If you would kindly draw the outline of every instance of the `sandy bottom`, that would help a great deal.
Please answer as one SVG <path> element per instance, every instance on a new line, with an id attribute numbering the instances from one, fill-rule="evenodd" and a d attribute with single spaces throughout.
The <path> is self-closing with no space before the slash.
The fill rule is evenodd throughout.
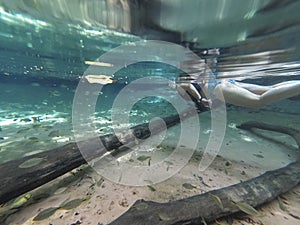
<path id="1" fill-rule="evenodd" d="M 236 124 L 250 120 L 262 121 L 272 123 L 276 120 L 276 124 L 299 128 L 299 115 L 289 115 L 288 120 L 278 120 L 286 114 L 271 112 L 244 111 L 230 110 L 227 116 L 227 127 L 221 150 L 210 166 L 202 172 L 198 170 L 199 163 L 202 157 L 202 152 L 205 147 L 205 142 L 199 144 L 197 148 L 199 149 L 182 169 L 173 176 L 162 182 L 145 186 L 126 186 L 109 181 L 101 176 L 88 166 L 83 166 L 31 192 L 32 196 L 22 207 L 12 210 L 7 205 L 0 208 L 3 215 L 9 215 L 3 224 L 43 225 L 48 224 L 58 225 L 75 224 L 107 224 L 120 216 L 138 199 L 142 199 L 160 202 L 166 202 L 191 196 L 237 183 L 259 175 L 268 170 L 279 168 L 299 158 L 295 142 L 285 135 L 271 132 L 259 132 L 260 136 L 236 128 Z M 276 200 L 259 208 L 264 217 L 255 218 L 250 216 L 233 217 L 232 225 L 265 224 L 280 225 L 284 224 L 289 225 L 300 224 L 300 186 L 281 196 L 281 204 Z M 61 209 L 56 210 L 54 214 L 40 221 L 33 221 L 33 218 L 46 209 L 59 206 L 65 201 L 80 198 L 88 198 L 79 205 L 69 210 Z M 199 139 L 207 139 L 209 134 L 208 115 L 202 114 L 201 119 L 202 131 Z M 187 120 L 186 123 L 192 124 L 194 120 Z M 169 143 L 164 143 L 165 147 Z"/>
<path id="2" fill-rule="evenodd" d="M 107 224 L 122 215 L 137 199 L 142 199 L 160 202 L 166 202 L 191 196 L 237 183 L 259 175 L 266 171 L 282 167 L 299 158 L 296 144 L 293 139 L 282 134 L 271 132 L 259 132 L 255 134 L 237 129 L 236 125 L 250 120 L 261 121 L 273 124 L 296 128 L 300 128 L 299 111 L 299 103 L 287 100 L 278 104 L 274 104 L 259 111 L 255 110 L 241 110 L 233 107 L 227 109 L 225 135 L 218 155 L 207 169 L 203 171 L 197 170 L 211 132 L 210 121 L 210 113 L 200 114 L 200 133 L 197 137 L 189 130 L 184 131 L 191 141 L 198 137 L 199 141 L 196 147 L 197 151 L 182 169 L 169 178 L 159 183 L 142 186 L 127 186 L 115 183 L 101 176 L 88 166 L 82 166 L 31 192 L 31 198 L 19 206 L 12 209 L 13 202 L 0 207 L 0 223 L 7 225 L 42 225 L 51 224 L 56 225 L 89 224 L 96 225 Z M 68 87 L 63 86 L 57 91 L 50 90 L 43 96 L 36 96 L 36 102 L 30 94 L 27 101 L 32 103 L 26 107 L 22 104 L 13 103 L 14 94 L 10 90 L 2 100 L 9 99 L 12 103 L 7 103 L 0 111 L 1 138 L 0 142 L 1 162 L 21 157 L 59 146 L 74 140 L 71 131 L 71 113 L 63 114 L 62 112 L 71 112 L 71 104 L 65 104 L 65 94 L 69 93 L 71 101 L 73 93 L 68 92 Z M 265 216 L 258 218 L 246 216 L 232 218 L 232 225 L 264 224 L 269 225 L 291 225 L 300 224 L 300 186 L 280 197 L 282 205 L 276 200 L 257 209 Z M 151 165 L 162 156 L 167 156 L 161 152 L 171 150 L 177 142 L 180 125 L 169 129 L 170 134 L 169 139 L 159 146 L 153 147 L 151 151 L 146 151 L 142 154 L 151 154 L 153 161 Z M 61 208 L 56 210 L 54 214 L 47 217 L 40 221 L 33 221 L 33 218 L 46 209 L 60 206 L 63 202 L 82 198 L 87 199 L 79 205 L 67 210 Z M 99 128 L 104 127 L 111 123 L 105 116 L 100 115 Z M 189 127 L 195 126 L 194 119 L 183 122 Z M 129 155 L 131 156 L 123 160 L 136 161 L 137 155 Z M 31 88 L 39 89 L 44 92 L 44 88 L 32 83 Z M 40 120 L 37 124 L 33 120 L 37 116 Z M 99 135 L 107 132 L 99 129 Z M 29 152 L 25 152 L 29 146 L 32 148 Z M 133 178 L 138 177 L 138 170 Z M 182 148 L 188 150 L 183 144 Z M 15 102 L 21 100 L 17 98 Z M 48 113 L 39 113 L 43 111 Z M 28 117 L 31 121 L 27 121 Z"/>
<path id="3" fill-rule="evenodd" d="M 133 187 L 125 186 L 113 183 L 105 179 L 100 185 L 99 180 L 102 178 L 89 167 L 85 167 L 79 168 L 32 192 L 32 198 L 37 198 L 44 193 L 54 193 L 49 197 L 36 201 L 28 201 L 28 205 L 24 207 L 17 212 L 9 216 L 4 224 L 21 224 L 25 225 L 34 224 L 38 225 L 53 224 L 63 225 L 70 224 L 107 224 L 115 219 L 127 210 L 136 200 L 141 199 L 164 202 L 203 193 L 207 191 L 227 186 L 253 177 L 262 173 L 260 168 L 240 162 L 230 161 L 221 157 L 217 157 L 212 164 L 206 171 L 201 173 L 197 171 L 200 155 L 196 154 L 184 168 L 177 174 L 173 177 L 161 183 L 152 185 L 151 188 L 147 187 Z M 258 210 L 263 213 L 263 217 L 256 218 L 248 216 L 244 216 L 232 218 L 232 224 L 236 225 L 245 224 L 283 224 L 292 225 L 299 224 L 300 206 L 300 186 L 280 197 L 285 207 L 283 210 L 277 200 L 265 205 Z M 40 221 L 33 221 L 33 218 L 40 212 L 45 209 L 58 206 L 67 199 L 71 200 L 88 197 L 87 201 L 83 202 L 76 208 L 69 210 L 58 209 L 53 215 Z M 190 189 L 183 186 L 184 183 L 192 184 L 194 188 Z"/>

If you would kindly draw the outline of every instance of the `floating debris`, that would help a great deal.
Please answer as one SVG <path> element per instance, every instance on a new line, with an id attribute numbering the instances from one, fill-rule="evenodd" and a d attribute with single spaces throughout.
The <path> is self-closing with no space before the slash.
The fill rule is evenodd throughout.
<path id="1" fill-rule="evenodd" d="M 19 168 L 27 168 L 35 166 L 39 164 L 43 161 L 45 161 L 47 157 L 35 157 L 37 158 L 32 158 L 28 160 L 27 160 L 21 164 L 20 163 Z"/>
<path id="2" fill-rule="evenodd" d="M 49 217 L 55 213 L 59 208 L 60 207 L 50 207 L 52 208 L 48 208 L 42 211 L 36 216 L 33 219 L 33 221 L 38 221 L 43 220 Z"/>
<path id="3" fill-rule="evenodd" d="M 86 78 L 88 82 L 92 84 L 100 84 L 104 85 L 109 84 L 117 81 L 115 80 L 114 79 L 113 81 L 112 76 L 102 75 L 88 75 L 84 76 L 85 80 Z"/>
<path id="4" fill-rule="evenodd" d="M 181 185 L 186 189 L 190 189 L 189 190 L 197 188 L 197 187 L 189 183 L 185 183 Z"/>
<path id="5" fill-rule="evenodd" d="M 103 62 L 93 61 L 85 61 L 85 64 L 88 65 L 92 65 L 106 67 L 113 67 L 114 65 L 110 63 Z"/>
<path id="6" fill-rule="evenodd" d="M 53 91 L 49 91 L 50 96 L 54 97 L 58 97 L 62 95 L 61 94 L 59 91 L 55 90 Z"/>

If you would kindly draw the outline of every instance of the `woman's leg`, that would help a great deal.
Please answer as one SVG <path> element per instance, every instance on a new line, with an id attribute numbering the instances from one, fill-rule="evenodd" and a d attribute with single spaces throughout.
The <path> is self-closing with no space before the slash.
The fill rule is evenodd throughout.
<path id="1" fill-rule="evenodd" d="M 300 82 L 299 80 L 295 80 L 295 81 L 289 81 L 283 82 L 273 85 L 269 86 L 265 86 L 261 85 L 247 83 L 241 82 L 233 82 L 238 86 L 244 88 L 254 93 L 255 94 L 260 94 L 260 95 L 273 88 L 285 85 L 290 84 L 294 85 L 295 83 L 296 82 Z"/>
<path id="2" fill-rule="evenodd" d="M 239 106 L 257 108 L 265 106 L 267 104 L 287 98 L 298 95 L 300 94 L 300 80 L 295 80 L 297 81 L 293 81 L 283 82 L 275 85 L 269 86 L 262 86 L 243 83 L 242 86 L 240 82 L 231 83 L 227 81 L 222 82 L 215 87 L 215 94 L 218 98 L 222 99 L 222 93 L 226 103 L 234 104 Z"/>

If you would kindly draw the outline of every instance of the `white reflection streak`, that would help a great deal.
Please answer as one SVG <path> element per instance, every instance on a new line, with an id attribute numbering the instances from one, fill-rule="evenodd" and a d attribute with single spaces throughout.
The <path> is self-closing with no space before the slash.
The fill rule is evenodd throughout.
<path id="1" fill-rule="evenodd" d="M 0 7 L 0 9 L 1 19 L 6 21 L 11 24 L 16 24 L 20 25 L 20 22 L 23 22 L 29 24 L 34 25 L 38 27 L 43 27 L 50 26 L 50 24 L 40 20 L 34 19 L 32 19 L 21 14 L 12 14 L 5 11 L 3 7 Z"/>

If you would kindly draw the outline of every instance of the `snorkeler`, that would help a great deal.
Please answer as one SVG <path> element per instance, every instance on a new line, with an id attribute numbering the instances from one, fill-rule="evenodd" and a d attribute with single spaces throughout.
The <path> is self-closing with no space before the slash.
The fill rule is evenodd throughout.
<path id="1" fill-rule="evenodd" d="M 259 108 L 271 103 L 288 98 L 295 96 L 300 95 L 300 80 L 296 80 L 283 82 L 273 85 L 265 86 L 247 83 L 230 79 L 225 79 L 218 81 L 214 80 L 213 82 L 209 81 L 202 80 L 201 82 L 194 80 L 191 76 L 187 75 L 181 75 L 177 80 L 177 82 L 171 86 L 174 90 L 175 88 L 181 96 L 184 96 L 183 90 L 187 93 L 193 102 L 195 102 L 196 106 L 200 111 L 204 111 L 211 104 L 211 100 L 207 97 L 209 93 L 218 99 L 223 100 L 227 103 L 239 106 L 251 108 Z"/>

